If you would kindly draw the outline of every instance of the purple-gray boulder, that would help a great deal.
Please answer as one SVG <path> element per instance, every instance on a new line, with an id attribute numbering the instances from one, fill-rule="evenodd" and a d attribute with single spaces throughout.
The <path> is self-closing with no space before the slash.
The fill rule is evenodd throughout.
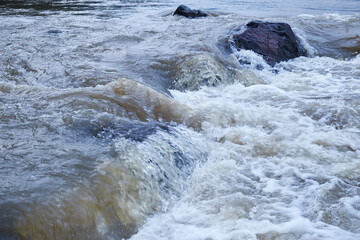
<path id="1" fill-rule="evenodd" d="M 253 51 L 263 56 L 264 60 L 271 66 L 282 61 L 286 61 L 301 56 L 306 56 L 307 53 L 305 49 L 301 47 L 297 38 L 291 28 L 289 24 L 285 23 L 262 22 L 262 21 L 250 21 L 246 26 L 246 30 L 241 33 L 235 34 L 232 37 L 233 43 L 237 50 L 244 49 Z"/>

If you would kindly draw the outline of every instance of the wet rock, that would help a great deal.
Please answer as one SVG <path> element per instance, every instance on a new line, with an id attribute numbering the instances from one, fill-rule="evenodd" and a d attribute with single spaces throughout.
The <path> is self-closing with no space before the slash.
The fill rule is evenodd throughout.
<path id="1" fill-rule="evenodd" d="M 187 18 L 192 18 L 207 17 L 208 15 L 208 14 L 200 10 L 195 10 L 191 9 L 188 7 L 184 5 L 180 5 L 175 11 L 173 15 L 179 15 L 183 16 Z"/>
<path id="2" fill-rule="evenodd" d="M 106 139 L 110 139 L 123 138 L 128 139 L 139 142 L 143 142 L 149 136 L 156 133 L 158 130 L 169 132 L 170 130 L 169 125 L 165 123 L 157 122 L 150 122 L 128 121 L 123 120 L 120 124 L 112 123 L 113 122 L 105 123 L 96 123 L 93 130 L 93 136 L 100 138 Z"/>
<path id="3" fill-rule="evenodd" d="M 221 84 L 230 84 L 236 82 L 240 82 L 246 86 L 263 83 L 260 79 L 250 72 L 243 70 L 237 69 L 231 65 L 231 63 L 226 64 L 207 54 L 197 54 L 199 55 L 189 56 L 178 63 L 177 67 L 177 71 L 175 75 L 175 80 L 172 87 L 173 88 L 180 91 L 194 91 L 198 90 L 203 86 L 213 87 L 217 86 Z M 234 59 L 234 63 L 238 60 Z"/>
<path id="4" fill-rule="evenodd" d="M 300 45 L 298 40 L 291 28 L 287 23 L 279 23 L 256 21 L 251 21 L 246 26 L 246 28 L 244 32 L 234 34 L 231 39 L 232 43 L 237 50 L 245 49 L 254 51 L 256 53 L 262 55 L 265 61 L 271 66 L 282 61 L 287 61 L 294 58 L 307 55 L 306 50 Z"/>
<path id="5" fill-rule="evenodd" d="M 63 32 L 60 30 L 54 29 L 50 29 L 52 30 L 48 30 L 47 33 L 50 34 L 58 34 Z"/>

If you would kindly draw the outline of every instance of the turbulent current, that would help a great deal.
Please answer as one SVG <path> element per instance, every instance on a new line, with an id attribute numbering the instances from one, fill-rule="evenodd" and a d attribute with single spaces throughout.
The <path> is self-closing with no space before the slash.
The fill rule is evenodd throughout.
<path id="1" fill-rule="evenodd" d="M 0 0 L 0 239 L 100 239 L 167 240 L 308 239 L 339 239 L 352 240 L 360 238 L 360 0 L 285 1 L 276 0 L 232 1 L 228 0 L 174 1 L 105 0 L 87 1 L 50 1 Z M 260 56 L 249 50 L 234 50 L 231 46 L 231 34 L 253 19 L 289 23 L 308 55 L 270 66 Z M 177 6 L 183 3 L 209 13 L 209 17 L 192 19 L 171 15 Z"/>

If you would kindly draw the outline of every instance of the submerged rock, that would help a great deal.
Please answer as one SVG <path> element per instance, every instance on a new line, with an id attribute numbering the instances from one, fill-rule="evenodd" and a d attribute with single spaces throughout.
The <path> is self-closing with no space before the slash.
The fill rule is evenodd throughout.
<path id="1" fill-rule="evenodd" d="M 187 57 L 179 63 L 177 67 L 177 71 L 175 75 L 175 80 L 172 87 L 177 90 L 182 91 L 187 91 L 185 90 L 194 91 L 199 90 L 203 86 L 213 87 L 217 86 L 221 84 L 230 84 L 236 82 L 240 82 L 246 86 L 256 84 L 263 83 L 260 79 L 250 72 L 243 70 L 236 69 L 236 68 L 231 66 L 231 64 L 226 65 L 220 61 L 211 56 L 207 54 L 200 54 L 196 55 Z"/>
<path id="2" fill-rule="evenodd" d="M 183 16 L 187 18 L 192 18 L 207 17 L 208 15 L 208 14 L 200 10 L 191 9 L 188 7 L 184 5 L 180 5 L 175 11 L 173 14 L 174 15 L 179 15 Z"/>
<path id="3" fill-rule="evenodd" d="M 150 122 L 132 121 L 128 121 L 124 120 L 120 123 L 110 122 L 95 122 L 92 130 L 93 136 L 104 139 L 110 139 L 123 138 L 128 139 L 139 142 L 142 142 L 148 138 L 151 134 L 156 134 L 158 130 L 169 132 L 170 130 L 168 123 L 156 122 Z"/>
<path id="4" fill-rule="evenodd" d="M 50 29 L 52 30 L 48 30 L 47 33 L 50 34 L 57 34 L 62 33 L 62 31 L 57 29 Z"/>
<path id="5" fill-rule="evenodd" d="M 254 51 L 256 53 L 262 55 L 265 61 L 271 66 L 282 61 L 287 61 L 294 58 L 307 55 L 307 51 L 300 45 L 298 40 L 291 28 L 287 23 L 277 23 L 257 21 L 251 21 L 246 26 L 245 31 L 232 35 L 232 42 L 237 50 L 245 49 Z"/>

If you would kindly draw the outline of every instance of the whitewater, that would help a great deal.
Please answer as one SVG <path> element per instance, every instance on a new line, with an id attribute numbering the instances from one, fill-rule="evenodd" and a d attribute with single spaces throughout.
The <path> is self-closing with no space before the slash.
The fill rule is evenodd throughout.
<path id="1" fill-rule="evenodd" d="M 360 1 L 299 1 L 181 1 L 19 1 L 0 1 L 0 239 L 93 239 L 174 240 L 297 239 L 320 240 L 337 239 L 354 240 L 360 237 Z M 308 54 L 271 67 L 260 56 L 249 50 L 236 50 L 231 47 L 231 35 L 240 27 L 255 19 L 289 24 Z M 171 15 L 180 3 L 208 12 L 210 17 L 191 19 Z"/>

